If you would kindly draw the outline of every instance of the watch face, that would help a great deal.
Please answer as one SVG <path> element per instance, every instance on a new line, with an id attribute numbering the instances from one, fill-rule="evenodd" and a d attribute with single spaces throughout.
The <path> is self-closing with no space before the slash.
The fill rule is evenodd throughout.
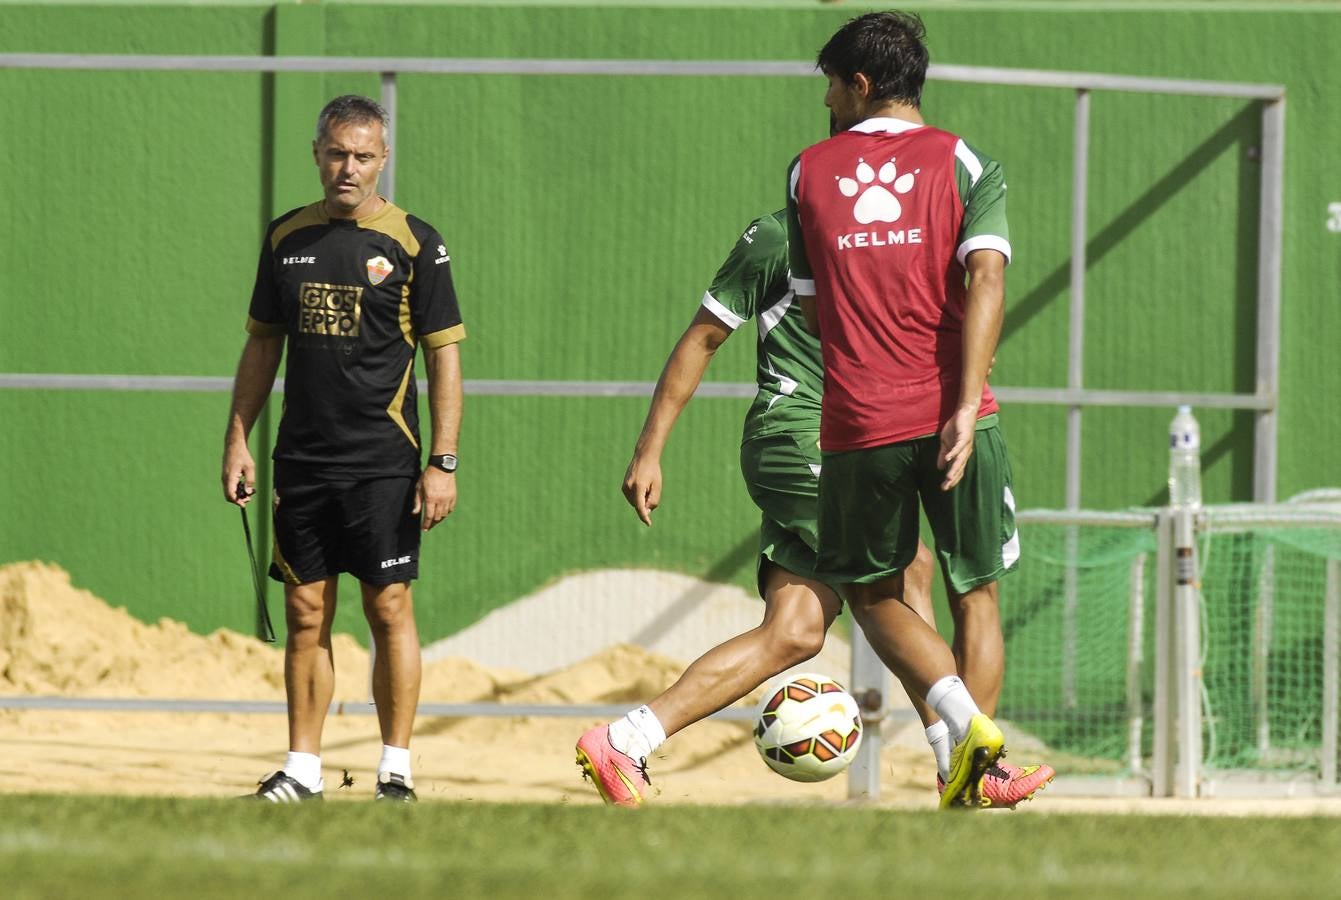
<path id="1" fill-rule="evenodd" d="M 445 454 L 435 457 L 436 466 L 445 472 L 451 473 L 455 472 L 457 465 L 457 460 L 455 456 L 449 454 Z"/>

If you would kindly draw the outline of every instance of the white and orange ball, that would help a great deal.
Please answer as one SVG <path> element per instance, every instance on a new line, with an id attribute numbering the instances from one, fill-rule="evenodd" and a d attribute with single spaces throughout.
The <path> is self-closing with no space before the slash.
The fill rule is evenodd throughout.
<path id="1" fill-rule="evenodd" d="M 805 782 L 823 781 L 845 770 L 857 753 L 862 733 L 860 711 L 854 698 L 836 681 L 821 675 L 805 673 L 792 676 L 785 682 L 770 688 L 759 710 L 754 731 L 755 745 L 764 761 L 772 770 L 794 781 Z"/>

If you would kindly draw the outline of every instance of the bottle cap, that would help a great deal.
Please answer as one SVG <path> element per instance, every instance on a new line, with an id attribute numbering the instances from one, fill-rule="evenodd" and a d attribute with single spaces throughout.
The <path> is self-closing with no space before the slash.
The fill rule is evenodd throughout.
<path id="1" fill-rule="evenodd" d="M 1192 410 L 1190 405 L 1179 405 L 1176 411 L 1180 414 L 1190 414 Z"/>

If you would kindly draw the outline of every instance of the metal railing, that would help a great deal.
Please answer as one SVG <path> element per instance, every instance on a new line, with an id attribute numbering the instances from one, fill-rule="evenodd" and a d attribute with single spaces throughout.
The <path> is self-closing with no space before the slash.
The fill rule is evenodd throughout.
<path id="1" fill-rule="evenodd" d="M 1075 91 L 1071 223 L 1070 296 L 1067 387 L 1001 387 L 994 391 L 1003 402 L 1067 406 L 1066 509 L 1078 510 L 1081 503 L 1081 425 L 1084 406 L 1195 407 L 1251 410 L 1255 415 L 1253 500 L 1272 503 L 1276 497 L 1285 91 L 1281 85 L 1137 77 L 1088 73 L 932 64 L 927 72 L 930 81 L 1063 89 Z M 1083 387 L 1090 95 L 1096 91 L 1126 92 L 1262 100 L 1262 151 L 1258 247 L 1256 389 L 1252 394 L 1191 391 L 1096 390 Z M 391 115 L 392 140 L 397 130 L 398 74 L 551 76 L 594 75 L 629 77 L 816 77 L 812 63 L 785 61 L 709 61 L 357 57 L 146 55 L 0 53 L 0 69 L 60 70 L 213 71 L 276 73 L 380 73 L 381 101 Z M 124 376 L 0 373 L 0 388 L 64 389 L 78 381 L 79 389 L 123 389 L 124 378 L 133 378 L 143 388 L 155 376 Z M 566 389 L 541 391 L 542 382 L 476 382 L 476 394 L 609 395 L 597 382 L 564 382 Z M 392 155 L 382 175 L 383 193 L 394 196 L 396 156 Z M 722 385 L 715 396 L 753 396 L 754 385 Z M 181 377 L 166 376 L 165 384 L 181 383 Z"/>

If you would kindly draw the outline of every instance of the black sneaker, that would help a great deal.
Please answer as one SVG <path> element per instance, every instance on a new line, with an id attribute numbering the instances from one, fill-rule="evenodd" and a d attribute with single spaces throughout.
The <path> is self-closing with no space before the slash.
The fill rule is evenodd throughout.
<path id="1" fill-rule="evenodd" d="M 392 773 L 379 773 L 374 799 L 411 803 L 417 802 L 417 798 L 411 778 Z"/>
<path id="2" fill-rule="evenodd" d="M 259 789 L 254 794 L 244 795 L 244 799 L 264 800 L 274 803 L 295 803 L 309 801 L 324 801 L 324 795 L 321 789 L 313 790 L 307 788 L 281 770 L 275 772 L 259 783 Z"/>

